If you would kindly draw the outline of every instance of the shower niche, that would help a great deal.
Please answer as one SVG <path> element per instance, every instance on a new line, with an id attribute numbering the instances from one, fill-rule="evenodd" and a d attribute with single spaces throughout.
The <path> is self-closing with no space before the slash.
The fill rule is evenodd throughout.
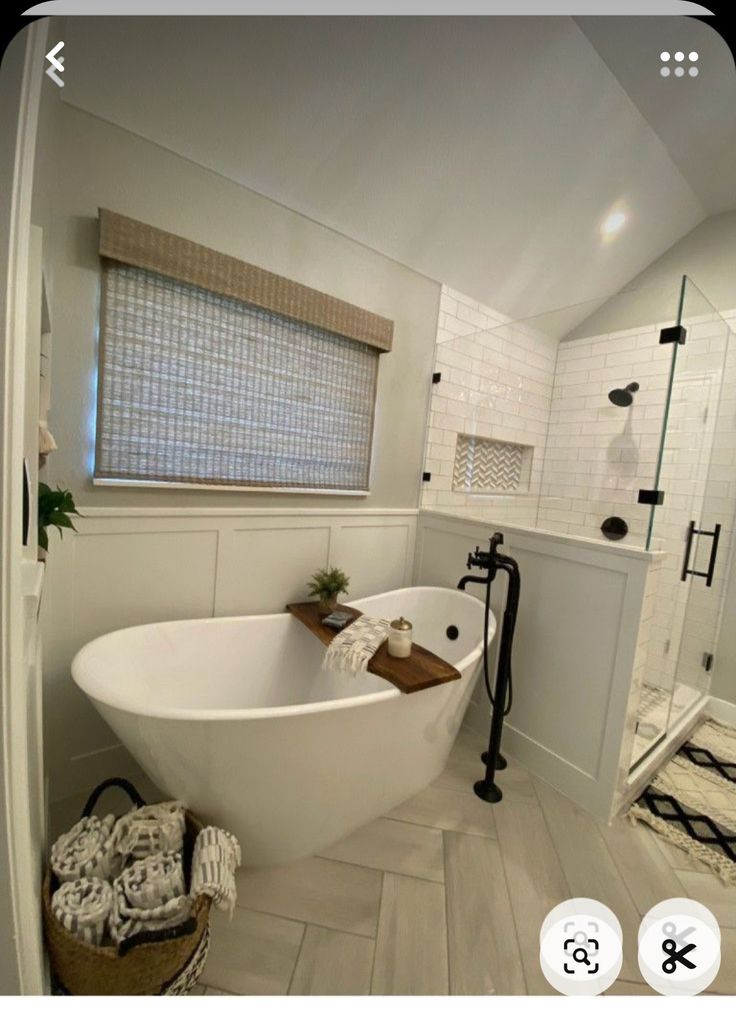
<path id="1" fill-rule="evenodd" d="M 453 473 L 453 489 L 457 491 L 491 494 L 520 494 L 529 492 L 534 447 L 502 440 L 464 434 L 459 434 L 457 440 Z"/>

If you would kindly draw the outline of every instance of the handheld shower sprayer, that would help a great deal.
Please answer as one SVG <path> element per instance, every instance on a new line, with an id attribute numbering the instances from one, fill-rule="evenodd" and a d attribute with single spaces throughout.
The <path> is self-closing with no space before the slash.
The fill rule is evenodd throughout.
<path id="1" fill-rule="evenodd" d="M 497 531 L 490 539 L 488 552 L 482 552 L 478 547 L 468 556 L 467 569 L 477 568 L 486 570 L 486 575 L 481 577 L 467 575 L 459 581 L 458 588 L 464 590 L 468 582 L 482 583 L 486 586 L 483 651 L 483 669 L 485 685 L 492 708 L 492 712 L 488 751 L 481 756 L 486 766 L 485 777 L 474 784 L 474 792 L 481 798 L 490 803 L 501 801 L 502 793 L 495 783 L 495 771 L 504 769 L 506 762 L 500 753 L 503 722 L 513 703 L 513 688 L 511 662 L 512 647 L 520 594 L 520 575 L 518 565 L 514 559 L 498 551 L 499 546 L 503 544 L 503 534 Z M 488 649 L 491 585 L 499 570 L 507 573 L 508 581 L 506 601 L 501 634 L 495 685 L 492 692 L 489 674 Z"/>

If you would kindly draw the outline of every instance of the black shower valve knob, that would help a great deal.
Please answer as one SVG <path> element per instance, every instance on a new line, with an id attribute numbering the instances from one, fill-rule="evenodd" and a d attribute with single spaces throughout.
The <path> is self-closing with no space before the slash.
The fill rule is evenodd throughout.
<path id="1" fill-rule="evenodd" d="M 488 568 L 490 563 L 490 556 L 488 552 L 482 551 L 476 546 L 475 552 L 468 555 L 467 568 Z"/>

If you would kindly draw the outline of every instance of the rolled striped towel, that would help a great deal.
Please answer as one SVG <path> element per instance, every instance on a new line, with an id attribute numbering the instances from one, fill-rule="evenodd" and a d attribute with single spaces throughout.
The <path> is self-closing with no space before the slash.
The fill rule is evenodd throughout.
<path id="1" fill-rule="evenodd" d="M 196 839 L 192 861 L 190 894 L 194 900 L 200 894 L 208 895 L 221 910 L 232 914 L 236 902 L 237 894 L 235 879 L 235 871 L 241 862 L 241 852 L 238 840 L 230 833 L 215 827 L 206 827 L 201 830 Z"/>
<path id="2" fill-rule="evenodd" d="M 51 848 L 50 857 L 51 867 L 58 880 L 62 883 L 85 877 L 98 877 L 104 880 L 113 878 L 119 871 L 119 865 L 114 853 L 112 833 L 115 823 L 114 815 L 110 814 L 101 819 L 95 816 L 84 817 L 67 832 L 59 837 Z"/>
<path id="3" fill-rule="evenodd" d="M 125 864 L 133 860 L 140 859 L 162 852 L 181 852 L 183 847 L 183 838 L 185 827 L 185 807 L 181 801 L 169 801 L 152 805 L 147 805 L 123 815 L 118 821 L 114 832 L 115 848 Z"/>
<path id="4" fill-rule="evenodd" d="M 177 926 L 189 917 L 191 910 L 191 900 L 186 892 L 181 852 L 162 852 L 136 861 L 122 871 L 113 884 L 113 905 L 110 923 L 112 939 L 117 943 L 141 931 L 157 931 Z"/>
<path id="5" fill-rule="evenodd" d="M 370 660 L 381 645 L 388 638 L 389 623 L 384 620 L 361 616 L 333 638 L 325 654 L 323 665 L 326 670 L 343 671 L 354 673 L 365 672 Z"/>
<path id="6" fill-rule="evenodd" d="M 97 877 L 78 879 L 62 883 L 53 895 L 51 901 L 51 909 L 53 914 L 64 927 L 77 938 L 89 944 L 100 945 L 104 940 L 113 903 L 113 890 L 108 882 Z"/>

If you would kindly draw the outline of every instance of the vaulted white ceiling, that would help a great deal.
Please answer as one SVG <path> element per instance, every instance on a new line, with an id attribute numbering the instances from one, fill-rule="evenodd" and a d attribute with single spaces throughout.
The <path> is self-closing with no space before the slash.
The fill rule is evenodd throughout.
<path id="1" fill-rule="evenodd" d="M 586 23 L 584 32 L 572 18 L 70 18 L 67 24 L 64 100 L 141 135 L 518 318 L 617 290 L 730 196 L 703 172 L 686 144 L 688 124 L 671 128 L 683 91 L 659 92 L 655 110 L 646 102 L 648 81 L 661 86 L 655 19 L 630 19 L 649 23 L 649 41 L 628 32 L 637 53 L 617 78 L 614 43 Z M 614 207 L 624 210 L 628 219 L 622 231 L 607 240 L 600 235 L 600 223 Z M 708 61 L 702 60 L 698 85 L 708 88 Z"/>

